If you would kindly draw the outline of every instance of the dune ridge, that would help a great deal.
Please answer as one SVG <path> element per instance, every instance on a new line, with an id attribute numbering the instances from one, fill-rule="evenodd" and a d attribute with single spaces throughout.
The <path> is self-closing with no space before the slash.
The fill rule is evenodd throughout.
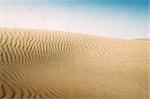
<path id="1" fill-rule="evenodd" d="M 149 75 L 148 77 L 149 67 L 149 50 L 150 44 L 149 40 L 144 41 L 142 40 L 126 40 L 106 38 L 95 36 L 80 34 L 66 32 L 54 31 L 43 30 L 25 29 L 18 29 L 0 28 L 0 96 L 3 99 L 148 99 L 148 83 Z"/>

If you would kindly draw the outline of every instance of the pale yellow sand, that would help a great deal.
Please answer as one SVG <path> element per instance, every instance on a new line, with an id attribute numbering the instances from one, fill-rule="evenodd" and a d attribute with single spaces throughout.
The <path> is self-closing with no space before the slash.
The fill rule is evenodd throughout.
<path id="1" fill-rule="evenodd" d="M 150 46 L 150 40 L 125 40 L 105 38 L 96 36 L 84 35 L 80 34 L 59 32 L 54 32 L 43 30 L 12 29 L 1 28 L 0 31 L 0 97 L 4 97 L 1 99 L 148 99 L 148 74 L 149 68 L 148 61 L 148 49 Z"/>

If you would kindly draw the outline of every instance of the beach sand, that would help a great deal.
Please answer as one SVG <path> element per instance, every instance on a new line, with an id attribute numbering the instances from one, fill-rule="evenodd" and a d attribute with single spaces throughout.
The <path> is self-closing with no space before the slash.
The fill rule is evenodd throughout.
<path id="1" fill-rule="evenodd" d="M 88 35 L 77 33 L 73 33 L 57 31 L 40 30 L 24 29 L 20 29 L 0 28 L 0 96 L 3 99 L 148 99 L 149 75 L 148 76 L 149 68 L 149 56 L 150 40 L 128 40 L 109 38 L 102 37 L 98 36 Z"/>

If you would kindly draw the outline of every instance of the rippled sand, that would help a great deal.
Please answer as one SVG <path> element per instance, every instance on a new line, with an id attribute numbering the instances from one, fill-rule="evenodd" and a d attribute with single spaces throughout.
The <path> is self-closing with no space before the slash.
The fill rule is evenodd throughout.
<path id="1" fill-rule="evenodd" d="M 148 60 L 150 44 L 150 40 L 126 40 L 106 38 L 97 36 L 86 35 L 74 33 L 70 33 L 57 31 L 37 30 L 25 29 L 15 29 L 1 28 L 0 31 L 0 97 L 4 97 L 1 99 L 148 99 L 148 70 L 149 72 Z"/>

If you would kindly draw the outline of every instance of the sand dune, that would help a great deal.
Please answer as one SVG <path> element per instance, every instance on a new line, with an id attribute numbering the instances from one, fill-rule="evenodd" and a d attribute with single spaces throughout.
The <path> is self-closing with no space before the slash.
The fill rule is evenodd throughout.
<path id="1" fill-rule="evenodd" d="M 148 99 L 148 68 L 149 70 L 148 61 L 148 49 L 150 46 L 150 40 L 125 40 L 105 38 L 96 36 L 86 35 L 74 33 L 68 33 L 56 31 L 39 30 L 23 29 L 13 29 L 1 28 L 0 31 L 0 96 L 3 99 Z"/>

